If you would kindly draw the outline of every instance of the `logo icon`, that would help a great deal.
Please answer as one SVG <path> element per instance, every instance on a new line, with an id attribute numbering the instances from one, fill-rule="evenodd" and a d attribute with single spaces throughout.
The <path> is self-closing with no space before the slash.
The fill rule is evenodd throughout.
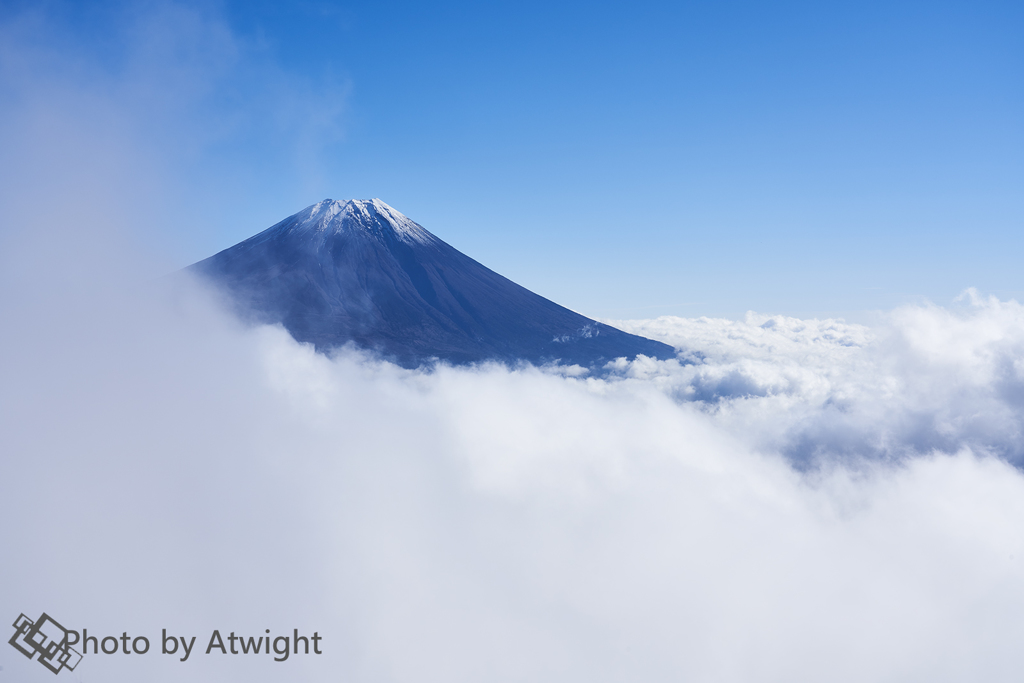
<path id="1" fill-rule="evenodd" d="M 22 613 L 13 624 L 16 630 L 9 643 L 23 654 L 30 659 L 39 654 L 38 662 L 56 675 L 64 668 L 74 670 L 83 656 L 68 646 L 68 631 L 44 612 L 34 623 Z"/>

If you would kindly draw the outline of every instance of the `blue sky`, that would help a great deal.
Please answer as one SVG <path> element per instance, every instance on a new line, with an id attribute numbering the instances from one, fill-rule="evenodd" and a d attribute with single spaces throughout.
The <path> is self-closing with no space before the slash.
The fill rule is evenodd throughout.
<path id="1" fill-rule="evenodd" d="M 445 4 L 292 2 L 38 4 L 5 2 L 0 13 L 7 46 L 3 51 L 3 96 L 27 111 L 70 97 L 77 105 L 64 115 L 77 129 L 113 131 L 137 159 L 129 176 L 147 178 L 137 191 L 162 207 L 160 219 L 138 226 L 139 238 L 163 252 L 169 266 L 181 266 L 227 247 L 319 199 L 379 197 L 469 255 L 535 291 L 588 315 L 614 318 L 671 315 L 741 317 L 746 310 L 804 316 L 844 315 L 853 319 L 921 297 L 945 304 L 968 286 L 1005 298 L 1024 296 L 1019 264 L 1024 239 L 1024 5 L 998 2 L 776 3 L 449 3 Z M 104 112 L 78 128 L 80 112 Z"/>

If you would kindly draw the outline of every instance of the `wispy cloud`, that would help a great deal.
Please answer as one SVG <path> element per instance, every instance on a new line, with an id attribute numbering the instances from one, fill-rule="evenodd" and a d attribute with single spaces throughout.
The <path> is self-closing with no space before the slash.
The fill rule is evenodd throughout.
<path id="1" fill-rule="evenodd" d="M 235 32 L 220 12 L 196 3 L 166 1 L 128 5 L 96 5 L 88 8 L 58 3 L 0 14 L 0 94 L 6 103 L 0 114 L 0 197 L 10 206 L 23 205 L 26 193 L 36 194 L 35 208 L 57 198 L 102 212 L 120 211 L 146 217 L 131 227 L 134 236 L 171 253 L 177 267 L 225 246 L 213 232 L 231 232 L 232 227 L 262 223 L 268 204 L 294 193 L 294 204 L 302 204 L 314 187 L 320 196 L 324 160 L 345 137 L 350 80 L 343 72 L 296 73 L 282 66 L 271 48 L 260 39 Z M 88 22 L 89 31 L 76 24 Z"/>

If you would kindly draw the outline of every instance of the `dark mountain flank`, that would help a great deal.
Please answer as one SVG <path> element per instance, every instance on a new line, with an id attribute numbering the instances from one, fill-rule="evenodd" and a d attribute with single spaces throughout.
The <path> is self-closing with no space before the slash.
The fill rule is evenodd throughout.
<path id="1" fill-rule="evenodd" d="M 523 360 L 538 364 L 552 362 L 597 367 L 618 357 L 634 358 L 638 354 L 665 359 L 676 356 L 671 346 L 624 332 L 575 313 L 522 287 L 476 262 L 379 200 L 323 201 L 246 240 L 188 268 L 223 287 L 246 314 L 262 322 L 281 323 L 299 341 L 308 342 L 325 351 L 351 342 L 410 368 L 436 358 L 460 365 L 490 359 L 514 363 Z"/>

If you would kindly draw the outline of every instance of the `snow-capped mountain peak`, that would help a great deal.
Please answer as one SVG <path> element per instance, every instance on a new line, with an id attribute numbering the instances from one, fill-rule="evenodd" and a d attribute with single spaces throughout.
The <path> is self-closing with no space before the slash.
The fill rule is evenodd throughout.
<path id="1" fill-rule="evenodd" d="M 665 344 L 626 333 L 580 315 L 523 288 L 464 255 L 379 199 L 338 201 L 326 199 L 292 215 L 269 229 L 190 267 L 229 291 L 242 309 L 259 320 L 283 324 L 295 338 L 326 350 L 352 343 L 411 367 L 438 358 L 457 364 L 487 360 L 574 363 L 597 368 L 615 358 L 640 354 L 662 358 L 674 358 L 674 350 Z"/>
<path id="2" fill-rule="evenodd" d="M 289 226 L 277 225 L 290 232 L 300 232 L 311 231 L 329 234 L 334 234 L 349 230 L 363 230 L 379 236 L 390 233 L 402 241 L 424 244 L 434 242 L 437 238 L 406 216 L 378 198 L 366 200 L 338 200 L 326 199 L 308 207 L 291 218 L 300 218 Z"/>

